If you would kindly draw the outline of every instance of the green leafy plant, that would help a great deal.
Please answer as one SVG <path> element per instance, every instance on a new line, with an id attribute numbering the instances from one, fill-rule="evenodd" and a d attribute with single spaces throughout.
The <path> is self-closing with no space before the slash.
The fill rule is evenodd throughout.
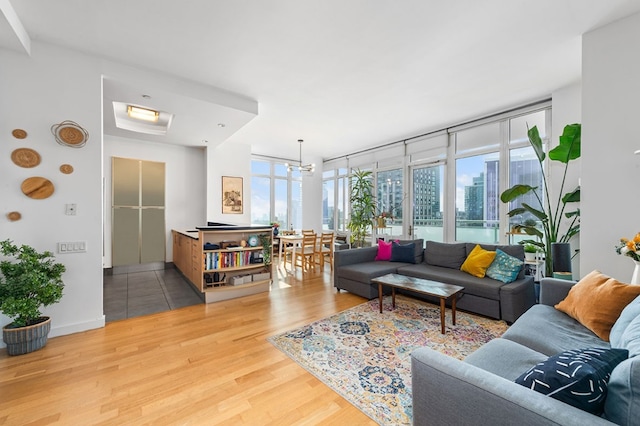
<path id="1" fill-rule="evenodd" d="M 529 243 L 525 243 L 523 249 L 524 247 L 524 252 L 529 253 L 536 253 L 540 250 L 539 249 L 536 245 Z"/>
<path id="2" fill-rule="evenodd" d="M 25 245 L 17 246 L 10 240 L 5 240 L 0 243 L 0 254 L 11 257 L 14 261 L 6 260 L 0 261 L 0 270 L 2 274 L 0 278 L 0 312 L 13 319 L 11 327 L 21 327 L 38 323 L 41 315 L 41 307 L 50 305 L 61 301 L 64 286 L 62 275 L 65 271 L 65 266 L 59 263 L 55 263 L 53 254 L 48 251 L 40 253 L 30 246 Z"/>
<path id="3" fill-rule="evenodd" d="M 568 203 L 575 203 L 580 201 L 580 186 L 570 192 L 564 193 L 568 166 L 571 161 L 579 158 L 581 153 L 581 124 L 570 124 L 565 126 L 557 147 L 549 151 L 549 159 L 564 164 L 564 169 L 561 184 L 557 192 L 558 196 L 557 200 L 551 200 L 547 178 L 543 165 L 546 156 L 544 150 L 543 143 L 536 126 L 528 130 L 528 139 L 535 152 L 541 171 L 543 188 L 533 187 L 529 185 L 517 184 L 506 190 L 501 195 L 501 202 L 508 203 L 532 192 L 538 200 L 540 208 L 524 203 L 508 212 L 509 217 L 513 218 L 528 212 L 540 221 L 542 226 L 541 230 L 529 224 L 515 224 L 516 229 L 528 235 L 535 236 L 537 240 L 526 240 L 522 242 L 537 245 L 545 254 L 545 264 L 546 276 L 552 276 L 552 263 L 551 248 L 553 243 L 559 242 L 566 243 L 580 231 L 580 208 L 571 211 L 565 212 Z M 568 219 L 568 224 L 564 233 L 560 233 L 562 218 Z"/>
<path id="4" fill-rule="evenodd" d="M 272 245 L 271 238 L 268 234 L 262 233 L 264 234 L 259 234 L 259 239 L 260 243 L 263 248 L 262 255 L 263 253 L 263 262 L 265 266 L 270 266 L 272 262 Z"/>
<path id="5" fill-rule="evenodd" d="M 352 174 L 351 185 L 350 200 L 351 210 L 349 222 L 346 227 L 351 231 L 351 244 L 357 247 L 363 247 L 368 230 L 372 225 L 372 221 L 376 213 L 376 202 L 374 194 L 373 181 L 372 172 L 358 169 Z"/>

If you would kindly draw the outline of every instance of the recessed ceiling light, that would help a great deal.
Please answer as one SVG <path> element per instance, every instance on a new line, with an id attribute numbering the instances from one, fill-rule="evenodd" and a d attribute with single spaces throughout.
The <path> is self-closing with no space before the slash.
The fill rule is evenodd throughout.
<path id="1" fill-rule="evenodd" d="M 154 110 L 128 105 L 127 109 L 127 113 L 129 117 L 136 119 L 153 122 L 157 122 L 159 118 L 159 112 Z"/>
<path id="2" fill-rule="evenodd" d="M 223 123 L 218 123 L 217 126 L 221 128 L 225 128 L 223 127 L 227 126 Z"/>

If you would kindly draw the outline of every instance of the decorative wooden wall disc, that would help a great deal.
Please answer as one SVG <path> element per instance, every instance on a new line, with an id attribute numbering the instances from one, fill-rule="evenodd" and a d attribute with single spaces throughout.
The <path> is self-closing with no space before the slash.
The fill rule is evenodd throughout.
<path id="1" fill-rule="evenodd" d="M 27 137 L 27 133 L 25 130 L 21 129 L 15 129 L 12 131 L 12 135 L 16 138 L 19 139 L 23 139 Z"/>
<path id="2" fill-rule="evenodd" d="M 11 221 L 17 221 L 21 219 L 21 215 L 20 213 L 16 211 L 13 211 L 6 214 L 7 218 Z"/>
<path id="3" fill-rule="evenodd" d="M 64 174 L 69 174 L 73 173 L 74 169 L 70 164 L 62 164 L 59 169 Z"/>
<path id="4" fill-rule="evenodd" d="M 78 124 L 70 120 L 66 120 L 58 124 L 54 124 L 51 128 L 51 130 L 56 139 L 59 144 L 75 148 L 79 148 L 85 145 L 89 135 L 87 131 Z"/>
<path id="5" fill-rule="evenodd" d="M 22 192 L 27 196 L 33 199 L 45 199 L 51 196 L 54 192 L 54 186 L 52 182 L 45 178 L 41 177 L 31 177 L 24 180 L 21 187 Z"/>
<path id="6" fill-rule="evenodd" d="M 12 152 L 11 157 L 12 161 L 17 165 L 21 167 L 27 168 L 31 168 L 36 166 L 40 164 L 41 160 L 39 153 L 32 149 L 28 148 L 18 148 Z"/>

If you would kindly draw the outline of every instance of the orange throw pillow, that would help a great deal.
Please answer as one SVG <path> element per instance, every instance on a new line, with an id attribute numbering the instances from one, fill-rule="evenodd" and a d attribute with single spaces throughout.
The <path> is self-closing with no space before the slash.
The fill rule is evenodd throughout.
<path id="1" fill-rule="evenodd" d="M 609 335 L 612 327 L 624 308 L 635 298 L 640 294 L 640 285 L 631 285 L 622 283 L 595 270 L 583 278 L 571 288 L 566 298 L 554 307 L 575 319 L 605 341 L 609 341 Z"/>
<path id="2" fill-rule="evenodd" d="M 490 251 L 483 249 L 480 245 L 476 245 L 472 251 L 470 252 L 465 261 L 461 266 L 461 270 L 479 278 L 483 278 L 485 275 L 488 268 L 495 258 L 497 253 L 494 251 Z"/>

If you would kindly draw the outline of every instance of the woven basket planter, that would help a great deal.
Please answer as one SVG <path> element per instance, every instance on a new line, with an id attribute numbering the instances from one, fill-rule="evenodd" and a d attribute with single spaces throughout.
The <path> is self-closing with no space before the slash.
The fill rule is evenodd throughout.
<path id="1" fill-rule="evenodd" d="M 7 351 L 8 355 L 19 355 L 28 353 L 40 349 L 46 345 L 51 325 L 51 319 L 48 317 L 40 317 L 41 322 L 29 326 L 14 328 L 10 328 L 10 325 L 3 327 L 3 339 L 7 347 Z"/>

